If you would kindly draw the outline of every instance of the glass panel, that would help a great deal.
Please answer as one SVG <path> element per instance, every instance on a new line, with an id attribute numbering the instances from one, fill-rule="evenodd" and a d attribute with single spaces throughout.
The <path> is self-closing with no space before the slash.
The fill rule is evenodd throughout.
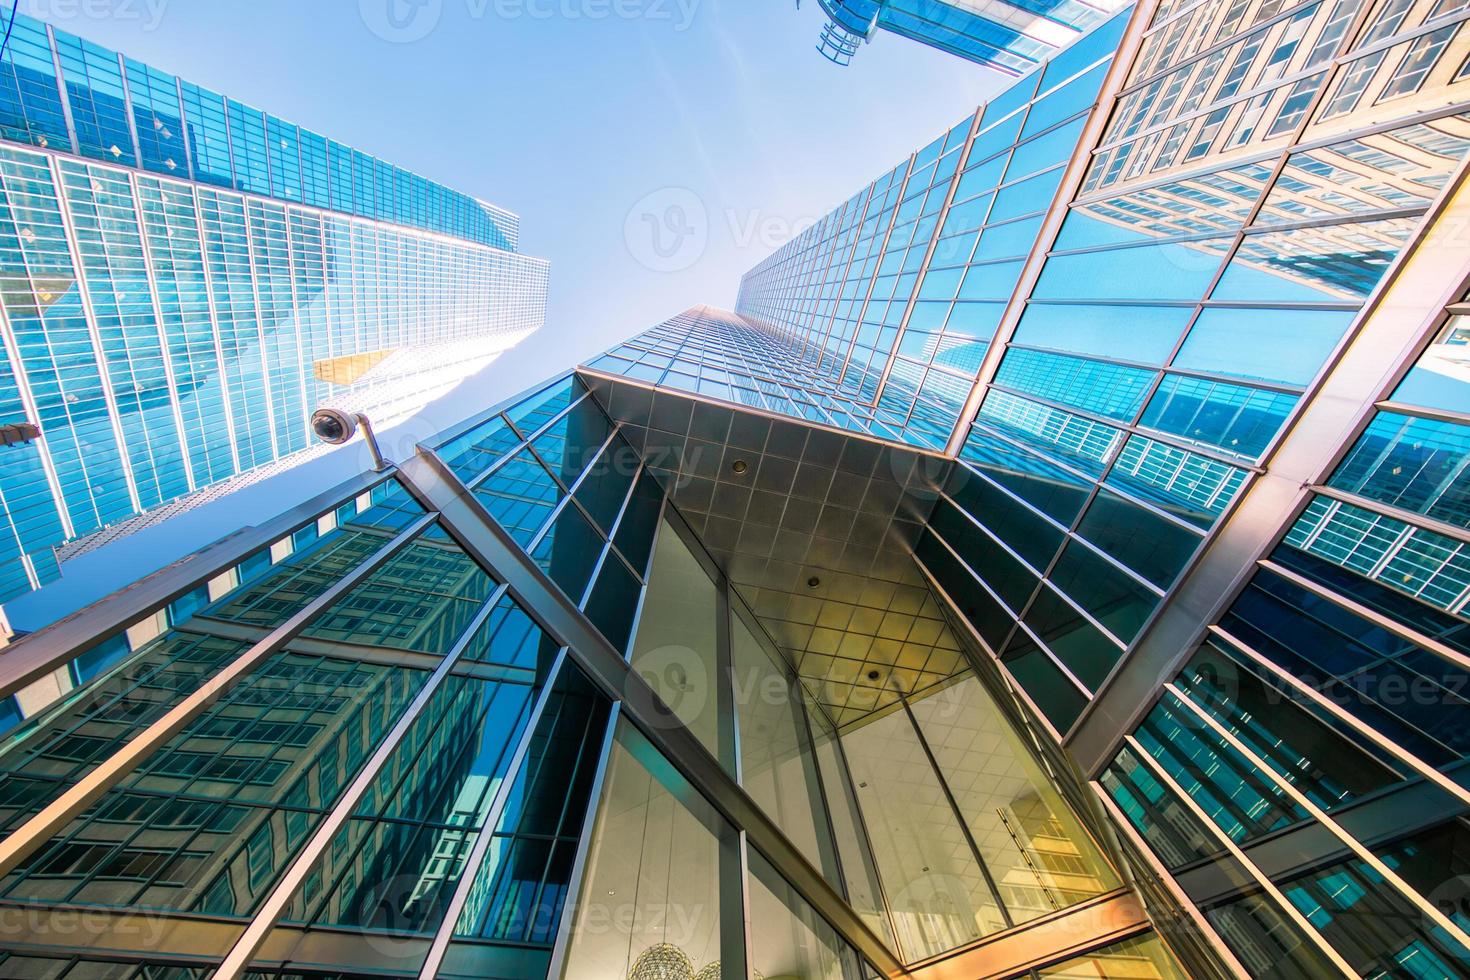
<path id="1" fill-rule="evenodd" d="M 1296 395 L 1171 374 L 1166 375 L 1142 416 L 1140 424 L 1199 443 L 1213 446 L 1245 459 L 1255 459 L 1261 455 L 1279 430 L 1298 399 Z"/>
<path id="2" fill-rule="evenodd" d="M 721 866 L 738 854 L 738 836 L 626 721 L 619 723 L 602 794 L 587 867 L 567 955 L 566 980 L 604 980 L 632 976 L 687 978 L 721 960 L 721 924 L 727 914 L 739 920 L 741 910 L 721 908 Z M 709 976 L 722 976 L 717 966 Z"/>
<path id="3" fill-rule="evenodd" d="M 847 901 L 873 931 L 892 946 L 894 940 L 868 838 L 836 730 L 827 720 L 820 707 L 802 691 L 801 695 L 815 739 L 815 755 L 820 771 L 837 852 L 839 856 Z"/>
<path id="4" fill-rule="evenodd" d="M 270 890 L 278 876 L 422 684 L 427 672 L 285 652 L 270 658 L 233 686 L 3 881 L 9 898 L 173 909 L 225 916 L 248 916 Z"/>
<path id="5" fill-rule="evenodd" d="M 1466 528 L 1470 528 L 1470 469 L 1465 460 L 1470 457 L 1470 426 L 1379 411 L 1330 479 L 1330 486 Z"/>
<path id="6" fill-rule="evenodd" d="M 508 451 L 516 446 L 521 440 L 519 434 L 514 431 L 502 416 L 497 415 L 469 431 L 459 438 L 435 450 L 438 455 L 462 481 L 469 483 L 500 459 Z"/>
<path id="7" fill-rule="evenodd" d="M 320 533 L 320 521 L 303 541 L 277 542 L 262 567 L 245 570 L 258 576 L 202 611 L 200 615 L 266 628 L 279 626 L 423 514 L 423 509 L 400 487 L 393 483 L 374 494 L 374 504 L 339 523 L 334 519 L 326 533 Z"/>
<path id="8" fill-rule="evenodd" d="M 1441 767 L 1460 761 L 1470 749 L 1470 734 L 1463 722 L 1469 709 L 1464 692 L 1470 689 L 1466 672 L 1460 667 L 1274 573 L 1262 569 L 1220 621 L 1229 634 L 1284 669 L 1430 765 Z M 1291 561 L 1292 548 L 1280 548 L 1274 556 Z M 1378 588 L 1369 581 L 1358 579 L 1366 588 Z"/>
<path id="9" fill-rule="evenodd" d="M 1451 318 L 1393 394 L 1393 400 L 1409 404 L 1460 412 L 1470 403 L 1470 373 L 1465 368 L 1466 350 L 1470 345 L 1470 322 L 1464 317 L 1456 316 Z"/>
<path id="10" fill-rule="evenodd" d="M 1211 296 L 1218 300 L 1306 302 L 1359 302 L 1369 294 L 1418 226 L 1418 218 L 1377 221 L 1247 235 Z"/>
<path id="11" fill-rule="evenodd" d="M 627 654 L 630 636 L 639 607 L 639 600 L 642 586 L 627 565 L 610 549 L 606 554 L 596 580 L 583 608 L 587 617 L 620 652 Z"/>
<path id="12" fill-rule="evenodd" d="M 524 548 L 529 546 L 564 495 L 564 491 L 529 450 L 522 450 L 499 467 L 473 491 L 475 497 L 496 521 Z"/>
<path id="13" fill-rule="evenodd" d="M 335 924 L 382 931 L 427 932 L 437 928 L 470 848 L 502 782 L 526 722 L 534 691 L 530 686 L 451 676 L 429 701 L 354 812 L 354 818 L 338 834 L 311 871 L 282 917 L 286 922 Z"/>
<path id="14" fill-rule="evenodd" d="M 312 622 L 302 635 L 375 647 L 403 649 L 439 655 L 447 654 L 493 590 L 495 583 L 437 524 L 395 554 L 366 580 Z"/>
<path id="15" fill-rule="evenodd" d="M 1307 812 L 1303 809 L 1169 693 L 1164 695 L 1135 734 L 1141 745 L 1227 835 L 1236 842 L 1255 838 L 1307 818 Z"/>
<path id="16" fill-rule="evenodd" d="M 671 525 L 665 522 L 660 528 L 631 659 L 632 668 L 643 677 L 675 716 L 684 723 L 716 758 L 721 757 L 718 700 L 715 686 L 719 671 L 717 657 L 719 602 L 717 587 Z"/>
<path id="17" fill-rule="evenodd" d="M 913 713 L 1013 921 L 1018 923 L 1059 910 L 1119 887 L 1121 882 L 1056 788 L 976 678 L 972 675 L 938 693 L 912 703 Z"/>
<path id="18" fill-rule="evenodd" d="M 1029 304 L 1017 329 L 1014 342 L 1022 345 L 1043 347 L 1064 352 L 1105 357 L 1141 363 L 1162 364 L 1166 362 L 1190 318 L 1191 311 L 1185 308 L 1111 305 L 1106 306 Z"/>
<path id="19" fill-rule="evenodd" d="M 606 738 L 611 705 L 569 661 L 561 670 L 531 740 L 527 756 L 511 788 L 504 812 L 494 829 L 494 837 L 455 931 L 456 935 L 549 948 L 553 943 L 573 874 L 575 853 L 591 809 L 592 791 Z"/>
<path id="20" fill-rule="evenodd" d="M 1355 858 L 1344 860 L 1280 885 L 1285 895 L 1362 976 L 1454 977 L 1470 974 L 1470 951 L 1430 920 L 1365 862 Z"/>
<path id="21" fill-rule="evenodd" d="M 905 959 L 912 961 L 943 952 L 1007 927 L 1007 923 L 905 712 L 899 710 L 843 733 L 843 742 Z"/>
<path id="22" fill-rule="evenodd" d="M 1088 699 L 1042 650 L 1034 649 L 1008 658 L 1004 662 L 1004 667 L 1058 734 L 1065 734 L 1078 719 Z"/>
<path id="23" fill-rule="evenodd" d="M 1013 348 L 1008 352 L 996 375 L 997 384 L 1121 421 L 1132 421 L 1141 406 L 1156 373 L 1149 370 L 1054 353 Z"/>
<path id="24" fill-rule="evenodd" d="M 829 925 L 814 912 L 757 851 L 747 850 L 749 872 L 747 878 L 748 899 L 750 908 L 750 965 L 754 977 L 799 977 L 805 980 L 863 980 L 864 974 L 858 954 Z"/>
<path id="25" fill-rule="evenodd" d="M 1174 362 L 1174 366 L 1243 377 L 1248 379 L 1304 386 L 1311 381 L 1356 315 L 1348 311 L 1233 309 L 1214 307 L 1203 310 Z"/>
<path id="26" fill-rule="evenodd" d="M 1328 723 L 1279 682 L 1264 678 L 1230 655 L 1222 644 L 1210 643 L 1201 648 L 1177 681 L 1194 703 L 1224 725 L 1243 744 L 1321 808 L 1328 809 L 1403 780 L 1392 766 L 1401 764 L 1378 758 L 1355 732 L 1338 730 L 1346 726 Z"/>
<path id="27" fill-rule="evenodd" d="M 1105 489 L 1100 489 L 1078 527 L 1078 534 L 1109 556 L 1125 565 L 1163 590 L 1169 588 L 1203 541 L 1198 533 L 1167 520 L 1139 505 Z"/>
<path id="28" fill-rule="evenodd" d="M 1130 435 L 1105 482 L 1126 492 L 1202 529 L 1209 529 L 1242 489 L 1246 476 L 1245 470 L 1139 435 Z"/>
<path id="29" fill-rule="evenodd" d="M 820 868 L 836 887 L 842 879 L 836 866 L 813 749 L 802 712 L 798 690 L 784 665 L 776 660 L 757 639 L 738 612 L 731 610 L 731 657 L 740 744 L 741 784 L 815 867 Z"/>
<path id="30" fill-rule="evenodd" d="M 1069 542 L 1049 576 L 1052 585 L 1079 604 L 1123 643 L 1131 643 L 1160 601 L 1159 595 L 1078 540 Z M 1111 656 L 1110 650 L 1101 649 L 1099 653 Z"/>
<path id="31" fill-rule="evenodd" d="M 575 604 L 580 601 L 604 547 L 604 541 L 590 522 L 571 503 L 567 503 L 542 537 L 531 555 L 538 565 L 565 593 Z"/>
<path id="32" fill-rule="evenodd" d="M 1131 748 L 1123 748 L 1104 772 L 1100 780 L 1117 806 L 1167 869 L 1177 869 L 1194 861 L 1224 854 L 1218 840 L 1166 786 L 1158 780 L 1151 769 L 1137 757 Z"/>
<path id="33" fill-rule="evenodd" d="M 1121 942 L 1071 960 L 1035 971 L 1035 976 L 1041 980 L 1189 980 L 1189 975 L 1157 936 L 1150 934 Z"/>
<path id="34" fill-rule="evenodd" d="M 1015 658 L 1041 645 L 1079 681 L 1091 691 L 1097 690 L 1122 654 L 1122 648 L 1098 629 L 1048 583 L 1040 589 L 1022 621 L 1026 628 L 1017 630 L 1003 654 L 1006 659 Z"/>
<path id="35" fill-rule="evenodd" d="M 1254 977 L 1264 980 L 1318 980 L 1323 977 L 1338 976 L 1341 972 L 1276 904 L 1274 900 L 1263 894 L 1254 894 L 1207 909 L 1205 913 L 1213 926 Z"/>

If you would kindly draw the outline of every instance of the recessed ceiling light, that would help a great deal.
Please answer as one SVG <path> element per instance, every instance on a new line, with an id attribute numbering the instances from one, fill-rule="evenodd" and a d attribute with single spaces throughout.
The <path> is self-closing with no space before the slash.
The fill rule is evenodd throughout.
<path id="1" fill-rule="evenodd" d="M 812 576 L 807 581 L 808 588 L 817 588 L 821 583 L 820 577 Z"/>
<path id="2" fill-rule="evenodd" d="M 731 466 L 731 470 L 736 474 L 744 474 L 748 469 L 748 463 L 743 459 L 736 459 Z"/>

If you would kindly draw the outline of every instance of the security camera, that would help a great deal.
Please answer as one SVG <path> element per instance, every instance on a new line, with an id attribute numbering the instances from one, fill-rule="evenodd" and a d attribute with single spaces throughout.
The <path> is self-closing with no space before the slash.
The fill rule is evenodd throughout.
<path id="1" fill-rule="evenodd" d="M 315 411 L 311 419 L 311 428 L 317 438 L 328 445 L 341 445 L 350 441 L 355 435 L 358 423 L 356 414 L 334 408 L 321 408 Z"/>
<path id="2" fill-rule="evenodd" d="M 343 445 L 352 440 L 360 426 L 374 461 L 374 470 L 381 472 L 389 466 L 382 455 L 370 421 L 367 416 L 359 412 L 349 412 L 338 408 L 324 407 L 316 410 L 311 417 L 311 428 L 316 437 L 328 445 Z"/>

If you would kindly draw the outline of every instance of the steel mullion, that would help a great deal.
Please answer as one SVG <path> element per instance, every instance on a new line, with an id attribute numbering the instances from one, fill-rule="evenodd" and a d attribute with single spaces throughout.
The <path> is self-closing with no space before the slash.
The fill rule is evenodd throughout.
<path id="1" fill-rule="evenodd" d="M 1016 923 L 998 888 L 979 845 L 959 804 L 951 789 L 906 697 L 900 696 L 899 702 L 952 813 L 965 839 L 990 894 L 1005 924 L 1005 929 L 1015 928 Z"/>
<path id="2" fill-rule="evenodd" d="M 1225 642 L 1232 651 L 1238 651 L 1253 664 L 1266 671 L 1290 690 L 1299 693 L 1332 717 L 1350 728 L 1395 759 L 1407 765 L 1414 773 L 1435 784 L 1470 807 L 1470 788 L 1463 786 L 1362 721 L 1325 695 L 1282 668 L 1247 644 L 1219 626 L 1211 626 L 1209 633 Z"/>
<path id="3" fill-rule="evenodd" d="M 1094 781 L 1088 784 L 1097 796 L 1101 805 L 1117 830 L 1125 836 L 1175 902 L 1212 947 L 1212 951 L 1233 974 L 1236 980 L 1251 980 L 1251 976 L 1205 915 L 1164 866 L 1100 783 Z"/>
<path id="4" fill-rule="evenodd" d="M 236 683 L 281 650 L 318 617 L 416 539 L 434 523 L 437 514 L 425 513 L 281 625 L 194 691 L 21 826 L 0 844 L 0 878 L 10 873 L 71 821 L 137 768 L 151 754 L 162 747 Z"/>
<path id="5" fill-rule="evenodd" d="M 1156 0 L 1144 0 L 1135 7 L 1128 25 L 1118 44 L 1072 155 L 1069 159 L 1017 279 L 1016 285 L 992 337 L 969 394 L 958 415 L 945 453 L 950 456 L 957 455 L 977 414 L 986 390 L 996 373 L 1003 355 L 1015 332 L 1030 293 L 1034 290 L 1048 256 L 1048 250 L 1056 241 L 1071 202 L 1080 190 L 1095 151 L 1119 102 L 1119 94 L 1157 5 Z"/>
<path id="6" fill-rule="evenodd" d="M 554 661 L 508 766 L 484 819 L 480 824 L 475 842 L 465 859 L 460 879 L 452 895 L 419 973 L 420 980 L 434 980 L 442 963 L 495 836 L 495 829 L 503 815 L 541 720 L 568 659 L 566 648 L 562 648 Z"/>
<path id="7" fill-rule="evenodd" d="M 317 861 L 326 851 L 339 831 L 344 827 L 385 766 L 463 656 L 507 589 L 502 585 L 494 591 L 465 629 L 460 639 L 434 670 L 339 798 L 326 817 L 306 842 L 272 890 L 257 908 L 249 924 L 221 963 L 215 975 L 218 980 L 236 980 L 244 973 Z"/>
<path id="8" fill-rule="evenodd" d="M 612 699 L 624 701 L 623 714 L 720 814 L 731 826 L 746 832 L 753 844 L 809 905 L 850 943 L 891 977 L 903 976 L 904 966 L 731 777 L 691 731 L 682 725 L 669 725 L 669 709 L 622 655 L 595 629 L 535 563 L 497 524 L 437 457 L 424 450 L 402 465 L 401 478 L 414 494 L 441 512 L 441 523 L 469 553 L 504 577 L 514 597 L 552 636 L 569 647 L 568 655 L 594 684 Z"/>
<path id="9" fill-rule="evenodd" d="M 564 910 L 553 943 L 547 978 L 559 978 L 563 976 L 574 938 L 576 913 L 580 906 L 581 894 L 586 885 L 593 843 L 601 827 L 602 793 L 611 764 L 615 738 L 621 710 L 621 701 L 612 701 L 605 734 L 601 745 L 598 764 L 589 793 L 590 807 L 574 858 L 567 891 L 563 904 Z"/>
<path id="10" fill-rule="evenodd" d="M 1208 815 L 1194 798 L 1188 794 L 1165 768 L 1131 735 L 1126 735 L 1125 742 L 1139 760 L 1154 776 L 1191 814 L 1246 871 L 1274 901 L 1278 910 L 1286 915 L 1307 937 L 1318 950 L 1341 971 L 1342 975 L 1350 980 L 1358 980 L 1360 975 L 1308 920 L 1285 895 L 1250 859 L 1244 852 Z"/>
<path id="11" fill-rule="evenodd" d="M 1358 858 L 1393 887 L 1423 915 L 1462 946 L 1470 949 L 1470 935 L 1409 884 L 1382 860 L 1343 828 L 1324 810 L 1315 803 L 1293 783 L 1286 779 L 1224 725 L 1197 705 L 1171 681 L 1164 685 L 1164 691 L 1186 706 L 1188 711 L 1237 752 L 1323 827 L 1329 831 Z"/>

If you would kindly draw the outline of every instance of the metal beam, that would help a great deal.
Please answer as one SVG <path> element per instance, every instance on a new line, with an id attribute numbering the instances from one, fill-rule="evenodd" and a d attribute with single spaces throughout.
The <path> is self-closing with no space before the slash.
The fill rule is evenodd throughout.
<path id="1" fill-rule="evenodd" d="M 270 520 L 245 528 L 94 603 L 83 610 L 10 644 L 0 655 L 0 698 L 6 697 L 116 635 L 181 596 L 334 507 L 366 491 L 389 478 L 391 474 L 362 473 Z"/>
<path id="2" fill-rule="evenodd" d="M 1093 900 L 1073 906 L 1051 916 L 987 938 L 978 943 L 914 967 L 911 974 L 914 980 L 986 980 L 1018 976 L 1034 968 L 1064 961 L 1150 930 L 1151 926 L 1137 897 L 1127 890 L 1118 890 Z"/>
<path id="3" fill-rule="evenodd" d="M 1459 231 L 1470 221 L 1470 161 L 1464 162 L 1402 257 L 1370 300 L 1358 326 L 1305 397 L 1303 407 L 1266 463 L 1266 471 L 1247 484 L 1236 506 L 1070 732 L 1064 743 L 1088 777 L 1095 779 L 1156 698 L 1163 682 L 1174 676 L 1264 557 L 1309 501 L 1313 485 L 1322 483 L 1374 413 L 1375 403 L 1387 395 L 1414 363 L 1446 305 L 1462 296 L 1470 263 L 1470 238 Z"/>
<path id="4" fill-rule="evenodd" d="M 439 458 L 421 449 L 418 455 L 400 465 L 400 481 L 427 506 L 440 513 L 442 526 L 476 559 L 499 575 L 515 598 L 560 643 L 569 647 L 571 657 L 601 691 L 622 703 L 621 715 L 636 727 L 718 812 L 758 850 L 812 908 L 867 959 L 890 977 L 908 976 L 902 963 L 873 932 L 688 729 L 674 715 L 615 648 L 492 518 Z"/>
<path id="5" fill-rule="evenodd" d="M 181 731 L 234 685 L 270 657 L 279 652 L 321 613 L 335 604 L 434 523 L 435 515 L 429 513 L 419 518 L 260 641 L 213 676 L 69 788 L 0 843 L 0 878 L 8 875 L 82 813 Z"/>
<path id="6" fill-rule="evenodd" d="M 957 456 L 980 407 L 989 384 L 993 379 L 1023 313 L 1027 300 L 1039 279 L 1050 249 L 1060 231 L 1070 203 L 1078 195 L 1092 158 L 1092 152 L 1102 138 L 1111 115 L 1115 99 L 1126 82 L 1158 4 L 1143 0 L 1136 4 L 1128 25 L 1119 42 L 1108 70 L 1100 85 L 1098 95 L 1060 180 L 1014 289 L 983 359 L 970 393 L 960 412 L 945 452 L 949 457 Z"/>

